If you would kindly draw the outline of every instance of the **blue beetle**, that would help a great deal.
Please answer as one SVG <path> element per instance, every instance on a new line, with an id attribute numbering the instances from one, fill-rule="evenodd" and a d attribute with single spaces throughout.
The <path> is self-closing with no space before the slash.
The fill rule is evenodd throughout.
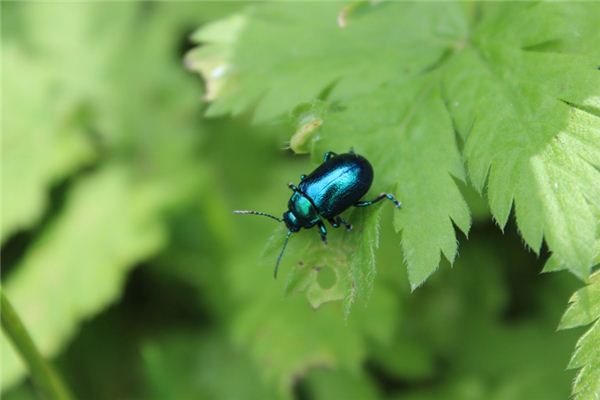
<path id="1" fill-rule="evenodd" d="M 398 208 L 402 206 L 391 194 L 382 193 L 373 200 L 365 201 L 360 200 L 370 189 L 373 179 L 373 168 L 367 159 L 351 151 L 340 155 L 333 152 L 326 152 L 322 164 L 309 175 L 302 175 L 298 187 L 292 183 L 287 184 L 293 193 L 288 203 L 288 209 L 281 218 L 263 212 L 247 210 L 235 210 L 235 214 L 247 214 L 265 216 L 284 223 L 288 230 L 283 247 L 277 259 L 273 276 L 277 277 L 278 268 L 291 234 L 297 232 L 302 228 L 311 228 L 316 225 L 319 229 L 322 241 L 327 245 L 327 230 L 323 220 L 328 221 L 335 229 L 342 225 L 349 231 L 353 227 L 339 215 L 350 207 L 366 207 L 387 198 Z"/>

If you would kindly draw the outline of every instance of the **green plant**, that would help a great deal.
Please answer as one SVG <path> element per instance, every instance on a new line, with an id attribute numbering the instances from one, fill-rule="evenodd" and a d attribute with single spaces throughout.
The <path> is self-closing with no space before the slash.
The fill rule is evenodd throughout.
<path id="1" fill-rule="evenodd" d="M 577 344 L 577 348 L 568 367 L 581 369 L 574 383 L 574 399 L 587 399 L 597 397 L 600 390 L 600 288 L 600 273 L 596 272 L 590 278 L 590 282 L 588 286 L 576 292 L 571 299 L 571 304 L 561 320 L 560 329 L 566 329 L 593 323 L 592 327 L 581 337 Z"/>
<path id="2" fill-rule="evenodd" d="M 421 284 L 438 267 L 440 251 L 452 263 L 457 253 L 453 222 L 466 234 L 470 225 L 469 211 L 454 180 L 467 180 L 462 161 L 466 162 L 469 179 L 480 193 L 486 187 L 492 215 L 501 228 L 505 226 L 514 200 L 517 223 L 527 245 L 538 253 L 544 236 L 551 251 L 568 269 L 584 280 L 591 271 L 600 195 L 598 191 L 598 116 L 600 83 L 593 51 L 599 33 L 593 22 L 600 11 L 596 5 L 544 4 L 503 5 L 459 4 L 436 5 L 408 3 L 361 5 L 362 15 L 343 15 L 349 26 L 342 27 L 333 23 L 342 11 L 338 5 L 268 5 L 201 29 L 194 38 L 205 45 L 189 55 L 187 63 L 201 72 L 208 82 L 209 116 L 242 112 L 257 103 L 254 114 L 257 121 L 266 121 L 291 112 L 298 105 L 320 99 L 330 105 L 324 110 L 319 132 L 310 139 L 316 158 L 325 148 L 355 146 L 374 160 L 382 187 L 396 186 L 406 211 L 394 218 L 397 231 L 402 231 L 402 243 L 413 288 Z"/>
<path id="3" fill-rule="evenodd" d="M 403 203 L 403 212 L 394 215 L 395 230 L 402 233 L 402 249 L 412 289 L 419 287 L 438 267 L 441 253 L 452 264 L 458 252 L 454 224 L 467 236 L 471 223 L 470 212 L 459 188 L 459 182 L 469 182 L 479 193 L 485 192 L 493 218 L 503 230 L 513 206 L 518 228 L 526 245 L 538 255 L 544 238 L 555 262 L 586 281 L 593 265 L 600 207 L 600 76 L 598 72 L 599 8 L 597 4 L 481 4 L 375 3 L 361 2 L 342 8 L 337 4 L 272 4 L 253 8 L 199 30 L 193 38 L 204 45 L 188 54 L 187 63 L 202 74 L 207 83 L 208 116 L 238 114 L 251 109 L 256 122 L 269 122 L 283 115 L 298 116 L 297 131 L 290 144 L 294 150 L 309 149 L 316 160 L 325 150 L 353 147 L 374 161 L 379 191 L 393 188 Z M 347 234 L 327 256 L 310 247 L 302 250 L 305 263 L 295 269 L 291 282 L 301 281 L 312 304 L 343 298 L 351 305 L 357 293 L 367 295 L 375 275 L 374 249 L 378 244 L 378 219 L 375 211 L 370 216 L 352 215 L 362 228 L 362 238 Z M 335 269 L 336 285 L 315 296 L 316 267 L 322 263 Z"/>
<path id="4" fill-rule="evenodd" d="M 583 400 L 597 394 L 597 273 L 590 274 L 598 256 L 600 136 L 599 7 L 593 3 L 300 3 L 22 3 L 2 4 L 2 176 L 2 286 L 41 352 L 53 362 L 76 398 L 307 398 L 466 399 L 565 399 L 575 372 L 563 371 L 580 331 L 553 332 L 568 297 L 585 280 L 561 324 L 565 328 L 595 323 L 581 341 L 570 366 L 581 369 L 573 391 Z M 281 212 L 290 194 L 284 184 L 313 168 L 326 150 L 345 151 L 352 146 L 375 164 L 375 191 L 395 192 L 405 207 L 398 213 L 383 207 L 349 213 L 354 232 L 333 231 L 326 248 L 314 232 L 301 232 L 292 239 L 277 282 L 270 275 L 284 233 L 266 221 L 236 218 L 230 211 L 244 207 Z M 32 398 L 25 366 L 4 336 L 2 340 L 2 396 L 10 399 Z M 202 73 L 205 87 L 182 63 Z M 572 272 L 537 275 L 550 252 L 544 270 Z"/>

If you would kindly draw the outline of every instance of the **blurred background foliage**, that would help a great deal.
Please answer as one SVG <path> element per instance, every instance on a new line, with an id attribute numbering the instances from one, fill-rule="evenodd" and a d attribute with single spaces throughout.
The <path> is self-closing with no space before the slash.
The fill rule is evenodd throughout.
<path id="1" fill-rule="evenodd" d="M 525 250 L 513 224 L 502 234 L 492 222 L 484 202 L 468 187 L 461 188 L 473 214 L 473 227 L 452 269 L 443 261 L 441 270 L 412 295 L 391 221 L 392 209 L 382 208 L 381 246 L 377 250 L 377 275 L 370 298 L 356 306 L 346 318 L 342 301 L 333 301 L 314 309 L 336 276 L 325 267 L 316 279 L 322 296 L 311 303 L 282 279 L 272 281 L 272 256 L 261 256 L 274 227 L 264 220 L 234 218 L 231 209 L 245 208 L 281 212 L 290 194 L 284 184 L 314 167 L 309 157 L 281 150 L 294 128 L 287 125 L 251 125 L 249 115 L 217 119 L 203 119 L 202 81 L 184 68 L 182 57 L 192 46 L 189 36 L 198 27 L 246 5 L 233 2 L 181 3 L 2 3 L 2 285 L 43 353 L 52 360 L 78 399 L 259 399 L 282 398 L 315 399 L 567 399 L 574 373 L 565 370 L 580 330 L 555 331 L 570 294 L 581 285 L 567 272 L 539 275 L 546 252 L 539 258 Z M 34 398 L 35 391 L 18 356 L 4 337 L 2 341 L 2 396 L 8 400 Z M 301 259 L 304 250 L 299 239 L 290 249 L 290 260 Z M 340 294 L 328 293 L 330 301 Z"/>

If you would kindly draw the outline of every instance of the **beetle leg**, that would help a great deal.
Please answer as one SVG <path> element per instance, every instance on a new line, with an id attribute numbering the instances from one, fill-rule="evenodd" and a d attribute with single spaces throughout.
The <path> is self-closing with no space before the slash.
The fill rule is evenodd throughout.
<path id="1" fill-rule="evenodd" d="M 338 229 L 341 223 L 342 226 L 343 224 L 347 231 L 353 230 L 352 229 L 352 224 L 349 223 L 339 216 L 334 218 L 329 218 L 328 220 L 332 226 L 333 227 Z"/>
<path id="2" fill-rule="evenodd" d="M 344 225 L 344 226 L 347 231 L 351 231 L 353 227 L 352 224 L 351 224 L 346 221 L 341 217 L 336 217 L 338 218 L 338 222 Z"/>
<path id="3" fill-rule="evenodd" d="M 393 202 L 395 204 L 396 208 L 400 208 L 401 206 L 400 202 L 396 200 L 394 196 L 390 194 L 386 193 L 381 193 L 379 196 L 374 199 L 370 201 L 361 201 L 354 204 L 355 207 L 366 207 L 376 203 L 386 198 Z"/>
<path id="4" fill-rule="evenodd" d="M 329 151 L 324 154 L 323 162 L 327 161 L 331 158 L 337 155 L 337 153 L 330 151 Z"/>
<path id="5" fill-rule="evenodd" d="M 293 183 L 288 183 L 288 187 L 293 191 L 295 192 L 299 190 L 298 189 Z"/>
<path id="6" fill-rule="evenodd" d="M 303 174 L 300 176 L 300 181 L 304 181 L 306 179 L 307 175 Z"/>
<path id="7" fill-rule="evenodd" d="M 326 243 L 327 245 L 327 230 L 323 222 L 321 221 L 317 222 L 319 230 L 320 231 L 321 239 L 325 245 Z"/>

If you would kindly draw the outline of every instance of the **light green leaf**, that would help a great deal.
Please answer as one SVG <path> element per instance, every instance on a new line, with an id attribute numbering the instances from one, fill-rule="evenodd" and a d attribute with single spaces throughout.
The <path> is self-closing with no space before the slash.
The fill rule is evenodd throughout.
<path id="1" fill-rule="evenodd" d="M 286 257 L 294 266 L 287 279 L 286 288 L 287 293 L 305 291 L 308 301 L 315 309 L 330 301 L 344 300 L 346 317 L 349 315 L 351 307 L 357 299 L 366 299 L 370 295 L 376 271 L 375 264 L 375 250 L 379 243 L 378 232 L 379 228 L 378 211 L 372 212 L 358 209 L 352 211 L 350 219 L 354 224 L 354 229 L 350 231 L 342 231 L 343 227 L 332 234 L 328 246 L 324 246 L 319 237 L 312 232 L 306 232 L 306 245 L 302 248 L 297 248 L 289 252 Z M 267 248 L 268 260 L 271 263 L 281 246 L 280 241 L 272 240 Z M 283 228 L 274 233 L 274 238 L 282 238 L 286 235 Z"/>
<path id="2" fill-rule="evenodd" d="M 470 225 L 469 211 L 452 177 L 464 180 L 464 172 L 454 137 L 453 127 L 440 90 L 440 74 L 432 70 L 447 56 L 448 46 L 444 37 L 463 34 L 466 28 L 460 7 L 451 4 L 432 7 L 421 4 L 392 5 L 388 4 L 369 8 L 344 29 L 335 24 L 341 8 L 338 4 L 284 4 L 253 8 L 244 17 L 244 27 L 228 57 L 231 67 L 224 89 L 211 103 L 208 114 L 237 113 L 246 109 L 261 97 L 254 116 L 260 121 L 272 119 L 304 102 L 311 103 L 331 84 L 330 108 L 319 107 L 319 132 L 309 128 L 310 137 L 306 138 L 303 130 L 297 130 L 291 143 L 302 152 L 308 138 L 314 143 L 313 152 L 316 159 L 326 150 L 347 151 L 351 146 L 373 162 L 376 175 L 372 197 L 384 190 L 395 192 L 405 208 L 395 216 L 397 230 L 402 230 L 402 244 L 413 288 L 417 287 L 438 267 L 441 253 L 451 261 L 456 257 L 457 245 L 453 222 L 466 234 Z M 201 63 L 207 60 L 200 52 L 221 49 L 229 43 L 209 36 L 209 43 L 189 55 L 192 62 Z M 374 275 L 372 263 L 357 263 L 363 270 L 353 272 L 371 279 Z M 370 261 L 373 245 L 358 249 L 353 255 Z M 200 68 L 208 81 L 213 78 Z M 202 29 L 197 37 L 203 39 Z M 299 138 L 301 146 L 294 145 Z"/>
<path id="3" fill-rule="evenodd" d="M 345 148 L 364 142 L 357 150 L 374 163 L 375 180 L 372 198 L 376 193 L 386 190 L 396 194 L 402 205 L 402 209 L 394 213 L 395 230 L 402 232 L 402 245 L 404 257 L 408 267 L 410 283 L 413 289 L 423 283 L 438 267 L 441 253 L 452 263 L 457 253 L 457 241 L 453 225 L 456 224 L 466 235 L 470 226 L 470 218 L 467 206 L 453 178 L 465 180 L 460 156 L 457 149 L 451 122 L 439 90 L 439 74 L 433 73 L 376 90 L 372 96 L 364 96 L 347 102 L 344 111 L 330 113 L 317 148 L 331 148 L 336 145 Z M 387 143 L 388 151 L 382 151 L 379 142 Z M 346 132 L 342 138 L 336 137 L 334 132 Z M 406 110 L 400 113 L 396 110 Z"/>
<path id="4" fill-rule="evenodd" d="M 292 295 L 284 296 L 277 281 L 265 280 L 264 272 L 248 267 L 248 254 L 240 253 L 229 272 L 232 288 L 237 304 L 231 330 L 235 343 L 248 351 L 263 380 L 277 387 L 280 393 L 286 397 L 290 396 L 293 383 L 313 367 L 326 367 L 358 373 L 367 353 L 367 342 L 372 341 L 389 343 L 398 312 L 392 288 L 382 287 L 374 291 L 368 307 L 355 307 L 353 314 L 348 317 L 342 302 L 328 303 L 315 312 L 302 297 Z M 295 260 L 296 255 L 292 252 L 287 257 Z M 318 284 L 320 271 L 315 278 Z M 333 249 L 334 254 L 341 254 Z M 260 291 L 255 289 L 260 284 Z"/>
<path id="5" fill-rule="evenodd" d="M 599 32 L 594 23 L 600 18 L 600 7 L 595 4 L 555 4 L 504 3 L 482 4 L 376 3 L 348 9 L 338 4 L 280 4 L 259 5 L 229 20 L 199 31 L 195 37 L 204 44 L 187 58 L 204 76 L 210 86 L 215 77 L 200 65 L 211 61 L 212 52 L 227 65 L 227 74 L 219 75 L 219 92 L 213 96 L 207 115 L 237 114 L 253 108 L 256 121 L 269 121 L 292 111 L 296 106 L 324 99 L 331 106 L 322 117 L 317 134 L 314 129 L 300 130 L 298 150 L 304 151 L 310 139 L 314 158 L 325 150 L 344 151 L 351 146 L 371 159 L 376 171 L 375 191 L 395 189 L 405 208 L 395 216 L 395 228 L 402 232 L 402 244 L 412 287 L 418 287 L 438 266 L 441 253 L 452 262 L 458 252 L 454 223 L 466 234 L 470 224 L 468 209 L 453 179 L 466 180 L 454 132 L 460 135 L 471 181 L 480 192 L 486 187 L 492 215 L 504 228 L 514 201 L 518 226 L 526 243 L 537 252 L 544 238 L 553 254 L 577 276 L 584 278 L 589 274 L 600 200 L 600 77 L 597 66 Z M 223 39 L 209 33 L 214 29 L 230 33 Z"/>
<path id="6" fill-rule="evenodd" d="M 305 104 L 298 107 L 293 111 L 294 119 L 297 121 L 294 133 L 291 138 L 289 147 L 294 153 L 299 154 L 310 153 L 310 145 L 314 136 L 317 135 L 323 122 L 323 118 L 327 111 L 328 104 L 322 101 L 316 101 L 309 104 Z"/>
<path id="7" fill-rule="evenodd" d="M 53 184 L 95 158 L 89 122 L 90 104 L 102 96 L 108 85 L 101 84 L 122 37 L 122 32 L 128 28 L 134 6 L 125 4 L 110 8 L 99 4 L 66 4 L 14 3 L 2 15 L 2 22 L 12 19 L 19 22 L 9 26 L 9 36 L 3 37 L 2 68 L 2 101 L 3 111 L 2 130 L 3 134 L 2 159 L 3 200 L 0 233 L 2 241 L 17 230 L 29 228 L 40 218 L 46 207 L 47 192 Z"/>
<path id="8" fill-rule="evenodd" d="M 578 340 L 576 349 L 569 364 L 569 368 L 581 368 L 573 384 L 573 392 L 575 400 L 594 399 L 600 398 L 600 278 L 600 271 L 590 276 L 588 286 L 576 292 L 570 300 L 570 304 L 560 323 L 560 329 L 565 329 L 592 324 L 588 331 Z"/>
<path id="9" fill-rule="evenodd" d="M 121 166 L 112 166 L 104 169 L 90 176 L 72 191 L 64 211 L 36 242 L 23 261 L 5 283 L 4 288 L 9 296 L 42 353 L 48 356 L 55 355 L 74 334 L 81 320 L 101 310 L 118 297 L 127 273 L 137 261 L 151 255 L 164 244 L 165 238 L 160 220 L 156 218 L 162 195 L 150 186 L 136 184 L 129 172 Z M 2 368 L 2 389 L 13 384 L 25 374 L 25 366 L 3 337 Z"/>
<path id="10" fill-rule="evenodd" d="M 186 67 L 199 71 L 206 77 L 206 93 L 204 97 L 207 100 L 213 100 L 217 98 L 225 88 L 227 81 L 232 69 L 231 61 L 233 56 L 233 47 L 237 38 L 245 23 L 245 18 L 241 15 L 233 15 L 232 17 L 211 23 L 193 35 L 192 39 L 198 42 L 207 42 L 216 43 L 213 45 L 194 49 L 186 56 Z"/>
<path id="11" fill-rule="evenodd" d="M 61 4 L 24 3 L 11 6 L 19 12 L 21 29 L 12 36 L 17 54 L 24 48 L 32 52 L 11 70 L 11 80 L 17 82 L 14 119 L 10 119 L 10 139 L 3 149 L 3 184 L 27 187 L 28 192 L 14 190 L 5 204 L 27 203 L 36 197 L 36 215 L 44 210 L 38 200 L 43 198 L 51 179 L 60 178 L 55 165 L 60 166 L 60 175 L 68 173 L 76 166 L 73 162 L 90 137 L 102 143 L 103 157 L 95 172 L 77 177 L 68 192 L 68 199 L 5 280 L 6 289 L 44 355 L 53 356 L 72 338 L 81 322 L 100 311 L 119 296 L 125 278 L 132 267 L 164 246 L 164 226 L 161 213 L 167 208 L 194 195 L 205 175 L 196 155 L 199 135 L 197 121 L 192 116 L 200 110 L 193 91 L 184 92 L 192 79 L 183 72 L 173 53 L 178 43 L 173 39 L 181 30 L 180 22 L 191 18 L 190 13 L 158 12 L 149 15 L 136 13 L 143 8 L 133 3 L 108 5 L 99 3 Z M 10 386 L 25 374 L 24 366 L 8 346 L 3 354 L 2 389 Z M 149 44 L 138 44 L 137 34 L 144 36 Z M 125 40 L 135 26 L 139 30 L 129 41 Z M 143 30 L 134 20 L 144 17 Z M 29 110 L 31 94 L 32 116 L 21 112 Z M 139 62 L 149 64 L 140 72 Z"/>
<path id="12" fill-rule="evenodd" d="M 544 265 L 542 272 L 553 272 L 567 269 L 566 265 L 562 263 L 560 259 L 554 255 L 551 255 L 548 259 Z M 594 247 L 593 251 L 594 253 L 594 257 L 592 261 L 592 265 L 600 264 L 600 240 L 597 240 Z"/>
<path id="13" fill-rule="evenodd" d="M 487 182 L 487 192 L 493 216 L 501 227 L 505 227 L 513 202 L 520 232 L 528 246 L 538 253 L 544 237 L 554 256 L 572 272 L 581 278 L 588 276 L 591 267 L 597 220 L 594 216 L 600 206 L 600 174 L 596 168 L 600 163 L 600 118 L 586 108 L 600 110 L 600 75 L 597 70 L 597 62 L 588 53 L 587 41 L 599 39 L 597 30 L 585 26 L 590 19 L 600 19 L 600 8 L 595 5 L 551 4 L 518 5 L 505 4 L 491 9 L 474 31 L 469 45 L 451 60 L 445 82 L 451 107 L 459 131 L 466 140 L 464 152 L 471 181 L 481 191 Z M 566 18 L 574 11 L 589 13 L 574 20 Z M 583 37 L 577 42 L 567 45 L 574 36 Z M 567 22 L 560 22 L 561 15 Z"/>
<path id="14" fill-rule="evenodd" d="M 8 45 L 2 51 L 2 70 L 3 77 L 2 100 L 4 117 L 2 121 L 3 142 L 2 149 L 2 188 L 3 194 L 0 236 L 3 243 L 10 234 L 20 229 L 28 228 L 39 219 L 45 208 L 46 192 L 51 184 L 92 159 L 94 155 L 91 146 L 83 132 L 85 128 L 77 124 L 78 112 L 73 101 L 65 96 L 51 96 L 52 88 L 57 82 L 48 71 L 34 58 L 29 56 L 13 45 Z"/>

